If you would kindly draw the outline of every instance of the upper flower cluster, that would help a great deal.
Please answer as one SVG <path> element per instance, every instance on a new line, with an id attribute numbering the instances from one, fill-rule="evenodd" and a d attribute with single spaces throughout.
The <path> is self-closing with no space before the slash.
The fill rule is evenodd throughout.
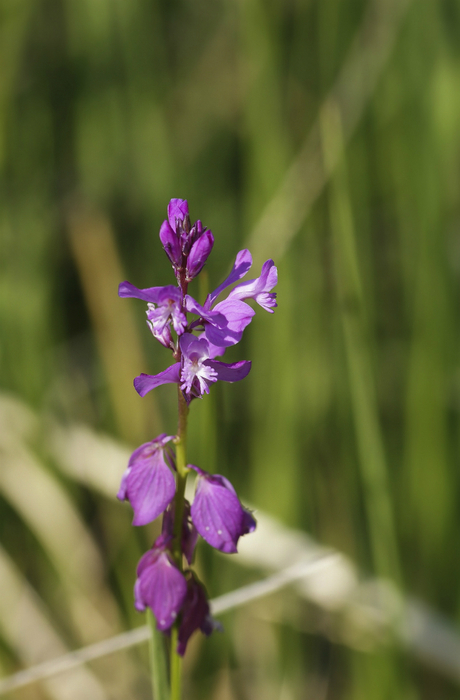
<path id="1" fill-rule="evenodd" d="M 164 221 L 160 229 L 160 238 L 167 255 L 172 264 L 178 284 L 140 289 L 126 281 L 119 285 L 119 296 L 137 298 L 147 302 L 147 323 L 154 337 L 163 345 L 173 351 L 174 363 L 164 371 L 154 375 L 142 374 L 134 380 L 134 385 L 141 397 L 157 386 L 167 383 L 179 383 L 187 402 L 208 392 L 211 384 L 219 380 L 230 382 L 238 381 L 246 377 L 252 367 L 250 362 L 223 363 L 215 358 L 224 354 L 226 348 L 239 342 L 246 327 L 256 312 L 245 302 L 250 298 L 271 314 L 277 305 L 276 296 L 272 291 L 277 283 L 277 269 L 272 260 L 265 261 L 260 276 L 254 279 L 236 284 L 225 299 L 218 301 L 222 293 L 245 276 L 252 266 L 252 257 L 248 250 L 239 251 L 229 276 L 206 299 L 202 306 L 187 293 L 188 284 L 202 269 L 213 247 L 214 239 L 212 232 L 203 227 L 200 220 L 191 226 L 187 201 L 173 198 L 168 205 L 168 219 Z M 189 313 L 194 317 L 189 320 Z"/>

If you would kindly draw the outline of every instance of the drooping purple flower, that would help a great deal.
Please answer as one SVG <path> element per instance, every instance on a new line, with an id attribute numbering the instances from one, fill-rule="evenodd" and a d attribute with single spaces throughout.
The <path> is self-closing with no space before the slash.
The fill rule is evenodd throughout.
<path id="1" fill-rule="evenodd" d="M 174 438 L 163 433 L 153 440 L 142 445 L 134 451 L 130 458 L 127 469 L 123 475 L 121 484 L 117 497 L 121 500 L 129 500 L 134 512 L 133 525 L 139 526 L 144 525 L 152 521 L 162 513 L 173 499 L 175 492 L 175 479 L 171 470 L 165 460 L 165 445 Z M 170 455 L 166 451 L 166 457 L 173 467 Z"/>
<path id="2" fill-rule="evenodd" d="M 231 483 L 224 477 L 220 475 L 212 475 L 193 465 L 188 465 L 198 473 L 195 497 L 191 507 L 191 514 L 193 522 L 200 535 L 213 547 L 225 553 L 235 553 L 237 549 L 237 544 L 239 537 L 253 531 L 256 526 L 256 522 L 251 513 L 242 506 Z"/>
<path id="3" fill-rule="evenodd" d="M 179 629 L 177 652 L 180 656 L 184 656 L 186 649 L 187 643 L 194 631 L 200 629 L 207 637 L 216 629 L 222 629 L 220 624 L 215 621 L 211 615 L 206 591 L 204 587 L 190 571 L 190 576 L 187 581 L 187 592 L 184 601 L 181 613 L 181 621 Z"/>
<path id="4" fill-rule="evenodd" d="M 254 299 L 263 308 L 271 313 L 276 305 L 276 294 L 271 292 L 277 281 L 277 270 L 272 260 L 267 260 L 264 264 L 259 278 L 237 285 L 230 293 L 226 299 L 212 306 L 220 294 L 230 285 L 242 278 L 248 271 L 252 265 L 252 258 L 248 249 L 238 252 L 232 271 L 223 283 L 208 296 L 203 306 L 189 295 L 185 296 L 185 305 L 188 311 L 199 315 L 204 328 L 204 333 L 208 341 L 216 346 L 227 347 L 240 341 L 244 330 L 256 312 L 242 300 L 250 298 Z"/>
<path id="5" fill-rule="evenodd" d="M 165 631 L 172 626 L 183 604 L 187 591 L 187 583 L 182 573 L 177 569 L 171 556 L 166 547 L 164 537 L 160 536 L 152 549 L 143 555 L 138 565 L 137 572 L 137 578 L 134 589 L 135 603 L 136 609 L 142 613 L 148 606 L 156 617 L 158 630 Z"/>
<path id="6" fill-rule="evenodd" d="M 191 507 L 189 502 L 185 498 L 184 503 L 181 544 L 182 551 L 186 558 L 189 565 L 191 565 L 198 536 L 198 533 L 191 519 Z M 173 500 L 164 513 L 162 527 L 162 534 L 166 537 L 172 537 L 174 533 L 175 504 Z"/>

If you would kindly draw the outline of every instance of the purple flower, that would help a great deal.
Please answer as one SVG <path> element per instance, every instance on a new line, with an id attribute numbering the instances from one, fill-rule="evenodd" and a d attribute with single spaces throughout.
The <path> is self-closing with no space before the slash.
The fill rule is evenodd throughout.
<path id="1" fill-rule="evenodd" d="M 181 362 L 173 365 L 157 375 L 142 374 L 135 378 L 134 385 L 139 394 L 143 396 L 151 390 L 162 384 L 178 382 L 188 401 L 209 392 L 210 384 L 220 380 L 228 382 L 234 382 L 244 379 L 250 371 L 251 361 L 241 361 L 234 363 L 225 363 L 212 359 L 213 355 L 208 342 L 204 337 L 197 338 L 190 333 L 184 333 L 180 338 Z M 221 350 L 213 347 L 212 350 Z"/>
<path id="2" fill-rule="evenodd" d="M 276 298 L 276 293 L 271 293 L 271 291 L 276 285 L 278 280 L 277 269 L 272 259 L 270 259 L 263 264 L 260 277 L 236 285 L 227 298 L 230 300 L 241 300 L 251 298 L 255 300 L 260 306 L 270 313 L 273 313 L 273 309 L 277 307 Z"/>
<path id="3" fill-rule="evenodd" d="M 175 331 L 179 336 L 183 333 L 187 322 L 182 307 L 182 297 L 180 289 L 174 285 L 170 285 L 162 287 L 155 287 L 143 289 L 139 289 L 130 283 L 126 281 L 120 284 L 118 292 L 119 296 L 125 298 L 137 298 L 148 302 L 147 318 L 147 322 L 154 336 L 166 347 L 170 347 L 171 342 L 170 323 L 172 322 Z"/>
<path id="4" fill-rule="evenodd" d="M 181 621 L 179 629 L 177 652 L 180 656 L 184 656 L 187 644 L 189 639 L 195 630 L 200 629 L 207 637 L 216 629 L 221 629 L 220 624 L 214 621 L 211 615 L 206 591 L 203 585 L 198 581 L 194 575 L 190 572 L 190 577 L 187 582 L 187 593 L 183 604 L 181 616 Z"/>
<path id="5" fill-rule="evenodd" d="M 240 341 L 245 328 L 251 321 L 255 313 L 243 300 L 250 298 L 254 299 L 260 306 L 271 313 L 276 305 L 276 294 L 270 292 L 277 283 L 277 269 L 272 260 L 267 260 L 264 264 L 259 278 L 237 285 L 230 293 L 226 299 L 212 306 L 222 291 L 245 275 L 252 265 L 252 258 L 249 250 L 243 250 L 238 253 L 231 273 L 221 285 L 208 296 L 203 306 L 199 305 L 189 294 L 185 298 L 185 306 L 188 311 L 199 315 L 204 328 L 204 334 L 208 341 L 216 346 L 227 347 Z"/>
<path id="6" fill-rule="evenodd" d="M 134 511 L 133 525 L 139 526 L 144 525 L 152 521 L 165 510 L 175 495 L 175 479 L 171 470 L 165 460 L 165 445 L 174 438 L 163 433 L 155 439 L 142 445 L 134 451 L 130 458 L 127 469 L 122 478 L 120 489 L 117 496 L 120 500 L 129 500 Z M 173 467 L 171 456 L 166 452 L 167 459 Z"/>
<path id="7" fill-rule="evenodd" d="M 160 536 L 151 550 L 144 554 L 138 565 L 137 572 L 137 578 L 134 589 L 136 609 L 141 612 L 147 607 L 151 608 L 157 622 L 157 627 L 162 631 L 168 630 L 174 622 L 183 604 L 187 591 L 187 584 L 185 578 L 175 565 L 166 547 L 165 538 Z"/>
<path id="8" fill-rule="evenodd" d="M 238 550 L 236 546 L 240 536 L 253 531 L 256 526 L 256 522 L 251 513 L 242 506 L 231 483 L 224 477 L 220 475 L 212 475 L 193 465 L 188 465 L 198 473 L 195 497 L 191 509 L 191 514 L 193 522 L 200 535 L 213 547 L 225 553 L 234 553 Z"/>
<path id="9" fill-rule="evenodd" d="M 182 551 L 186 558 L 189 565 L 191 565 L 198 536 L 197 531 L 191 519 L 190 504 L 185 498 L 184 503 L 184 507 L 182 527 L 182 534 L 181 543 Z M 166 537 L 172 537 L 174 532 L 175 504 L 173 500 L 164 513 L 162 527 L 162 535 Z"/>
<path id="10" fill-rule="evenodd" d="M 251 367 L 251 361 L 242 361 L 234 363 L 224 363 L 210 358 L 209 344 L 205 338 L 198 338 L 186 332 L 180 339 L 180 346 L 182 355 L 181 370 L 181 388 L 187 397 L 200 397 L 205 393 L 209 393 L 210 384 L 220 380 L 231 382 L 238 381 L 246 377 Z"/>

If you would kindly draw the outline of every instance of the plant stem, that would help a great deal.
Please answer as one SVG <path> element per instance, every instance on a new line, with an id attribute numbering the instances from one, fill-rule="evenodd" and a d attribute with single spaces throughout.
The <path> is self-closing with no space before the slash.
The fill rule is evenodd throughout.
<path id="1" fill-rule="evenodd" d="M 170 666 L 171 688 L 170 700 L 180 700 L 181 696 L 182 674 L 181 672 L 182 668 L 182 659 L 176 652 L 178 640 L 178 626 L 176 623 L 171 630 L 171 651 Z"/>
<path id="2" fill-rule="evenodd" d="M 150 637 L 149 646 L 150 665 L 154 700 L 170 700 L 167 667 L 167 655 L 164 636 L 156 627 L 156 621 L 154 616 L 150 609 L 147 609 L 147 618 L 151 633 Z"/>
<path id="3" fill-rule="evenodd" d="M 177 479 L 175 501 L 174 538 L 173 553 L 179 570 L 183 571 L 182 552 L 182 527 L 186 482 L 188 471 L 186 457 L 186 442 L 188 407 L 181 391 L 178 386 L 178 429 L 176 441 L 176 459 Z M 170 700 L 181 700 L 181 657 L 176 653 L 180 620 L 177 620 L 171 630 L 170 661 L 171 692 Z"/>

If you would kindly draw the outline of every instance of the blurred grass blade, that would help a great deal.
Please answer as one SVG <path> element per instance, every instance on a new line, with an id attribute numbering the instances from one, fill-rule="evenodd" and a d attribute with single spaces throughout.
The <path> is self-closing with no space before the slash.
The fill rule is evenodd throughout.
<path id="1" fill-rule="evenodd" d="M 74 257 L 79 273 L 86 301 L 93 325 L 108 384 L 119 434 L 133 444 L 145 441 L 149 434 L 149 427 L 154 434 L 160 431 L 161 421 L 153 394 L 141 400 L 134 390 L 132 384 L 134 377 L 147 369 L 136 325 L 133 320 L 128 300 L 119 300 L 117 292 L 119 283 L 125 279 L 117 251 L 110 223 L 102 213 L 94 213 L 80 208 L 71 211 L 68 217 L 68 231 Z"/>
<path id="2" fill-rule="evenodd" d="M 352 210 L 347 190 L 345 165 L 343 161 L 333 176 L 330 187 L 330 218 L 333 237 L 335 273 L 340 318 L 342 324 L 348 369 L 351 398 L 361 474 L 363 484 L 374 566 L 377 574 L 401 582 L 401 575 L 391 495 L 389 485 L 383 439 L 380 428 L 374 378 L 369 348 L 369 329 L 367 328 L 363 286 L 360 273 Z M 322 130 L 325 162 L 331 167 L 336 154 L 343 152 L 341 118 L 338 106 L 330 100 L 328 108 L 322 112 Z"/>
<path id="3" fill-rule="evenodd" d="M 323 162 L 321 142 L 321 124 L 323 111 L 328 109 L 329 101 L 335 102 L 343 117 L 343 141 L 347 143 L 354 132 L 389 58 L 406 12 L 410 6 L 412 0 L 371 0 L 367 5 L 364 18 L 330 93 L 320 108 L 318 117 L 297 156 L 287 171 L 281 184 L 267 205 L 249 237 L 247 244 L 257 262 L 270 257 L 279 261 L 298 232 L 310 210 L 339 161 L 342 150 L 331 150 L 327 165 Z M 332 147 L 343 149 L 344 144 L 337 142 Z"/>
<path id="4" fill-rule="evenodd" d="M 19 572 L 4 550 L 0 546 L 0 579 L 2 583 L 2 592 L 0 596 L 0 630 L 4 640 L 21 660 L 24 665 L 31 665 L 66 653 L 66 646 L 47 618 L 44 606 L 35 592 Z M 95 700 L 108 700 L 108 696 L 91 671 L 85 668 L 77 668 L 64 676 L 56 676 L 45 681 L 47 693 L 56 700 L 81 700 L 86 697 Z"/>

